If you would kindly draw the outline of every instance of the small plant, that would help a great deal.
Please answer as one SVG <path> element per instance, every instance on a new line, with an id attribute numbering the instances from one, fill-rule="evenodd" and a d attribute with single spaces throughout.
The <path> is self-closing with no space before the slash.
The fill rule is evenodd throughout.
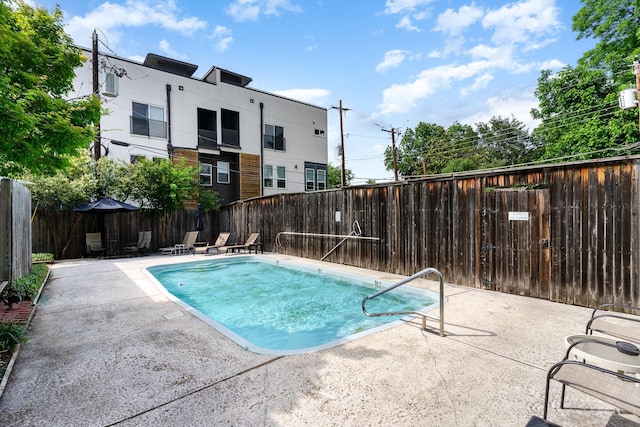
<path id="1" fill-rule="evenodd" d="M 26 342 L 28 339 L 27 325 L 15 322 L 6 322 L 4 323 L 0 323 L 0 353 L 10 353 L 16 344 Z"/>
<path id="2" fill-rule="evenodd" d="M 36 295 L 45 278 L 48 273 L 48 266 L 45 264 L 36 264 L 32 266 L 31 272 L 24 277 L 13 281 L 10 292 L 15 295 L 19 296 L 21 300 L 32 300 Z"/>
<path id="3" fill-rule="evenodd" d="M 33 253 L 32 256 L 32 263 L 49 263 L 53 262 L 54 258 L 53 254 L 49 253 Z"/>

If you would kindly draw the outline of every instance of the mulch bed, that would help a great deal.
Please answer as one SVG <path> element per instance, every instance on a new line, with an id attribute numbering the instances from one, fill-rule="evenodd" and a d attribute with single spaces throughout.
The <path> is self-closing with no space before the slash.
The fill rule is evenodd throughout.
<path id="1" fill-rule="evenodd" d="M 18 303 L 13 305 L 11 309 L 6 305 L 0 303 L 0 323 L 9 322 L 13 322 L 26 323 L 28 320 L 30 315 L 33 308 L 32 301 L 21 301 Z"/>

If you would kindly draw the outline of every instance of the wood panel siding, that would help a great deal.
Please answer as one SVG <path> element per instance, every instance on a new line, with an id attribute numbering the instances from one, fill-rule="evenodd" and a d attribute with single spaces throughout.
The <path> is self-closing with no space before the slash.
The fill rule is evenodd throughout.
<path id="1" fill-rule="evenodd" d="M 199 162 L 198 151 L 189 149 L 177 148 L 173 149 L 172 159 L 174 163 L 179 163 L 183 161 L 185 166 L 192 167 L 199 171 Z M 197 209 L 197 200 L 190 200 L 184 202 L 185 209 Z"/>
<path id="2" fill-rule="evenodd" d="M 240 153 L 239 167 L 240 171 L 240 199 L 242 200 L 261 196 L 261 173 L 260 156 L 244 153 Z"/>

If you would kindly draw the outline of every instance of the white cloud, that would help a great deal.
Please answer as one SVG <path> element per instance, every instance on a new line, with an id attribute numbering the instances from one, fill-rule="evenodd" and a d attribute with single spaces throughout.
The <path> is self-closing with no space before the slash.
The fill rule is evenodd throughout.
<path id="1" fill-rule="evenodd" d="M 553 59 L 551 60 L 545 61 L 540 64 L 539 69 L 541 70 L 550 69 L 554 70 L 555 69 L 560 69 L 566 66 L 567 64 L 557 59 Z"/>
<path id="2" fill-rule="evenodd" d="M 224 11 L 237 22 L 252 21 L 256 21 L 263 14 L 268 16 L 273 15 L 277 16 L 281 15 L 281 11 L 297 12 L 301 12 L 302 8 L 298 5 L 292 4 L 290 0 L 234 0 Z"/>
<path id="3" fill-rule="evenodd" d="M 230 16 L 236 21 L 240 22 L 249 21 L 253 21 L 257 20 L 260 14 L 260 2 L 257 0 L 236 0 L 225 9 L 225 12 Z"/>
<path id="4" fill-rule="evenodd" d="M 233 41 L 232 32 L 228 27 L 217 25 L 214 30 L 212 34 L 209 38 L 213 39 L 217 42 L 215 43 L 217 51 L 223 52 L 229 49 L 230 45 Z"/>
<path id="5" fill-rule="evenodd" d="M 410 17 L 409 16 L 405 16 L 400 19 L 400 21 L 396 24 L 396 28 L 401 28 L 405 29 L 409 31 L 420 31 L 420 28 L 417 27 L 413 25 Z"/>
<path id="6" fill-rule="evenodd" d="M 460 96 L 463 97 L 467 96 L 472 93 L 483 89 L 487 87 L 492 80 L 495 79 L 493 75 L 489 73 L 485 73 L 476 78 L 471 86 L 460 89 Z"/>
<path id="7" fill-rule="evenodd" d="M 170 47 L 170 43 L 165 39 L 164 39 L 159 42 L 159 47 L 162 52 L 168 56 L 172 58 L 179 59 L 186 59 L 186 56 L 174 50 Z"/>
<path id="8" fill-rule="evenodd" d="M 453 36 L 459 35 L 468 27 L 479 20 L 483 14 L 483 9 L 473 6 L 461 6 L 457 12 L 451 9 L 448 9 L 437 17 L 435 30 Z"/>
<path id="9" fill-rule="evenodd" d="M 383 103 L 378 106 L 379 110 L 379 114 L 402 113 L 409 111 L 415 106 L 418 101 L 431 95 L 437 91 L 449 88 L 453 82 L 461 81 L 472 77 L 482 72 L 491 67 L 491 63 L 484 61 L 475 61 L 465 65 L 458 66 L 452 65 L 445 65 L 422 71 L 414 81 L 406 84 L 395 84 L 383 91 Z"/>
<path id="10" fill-rule="evenodd" d="M 561 26 L 559 19 L 559 10 L 555 5 L 555 0 L 526 0 L 507 4 L 496 10 L 489 11 L 482 20 L 483 27 L 495 29 L 491 40 L 498 45 L 514 43 L 531 43 L 531 39 L 558 31 Z"/>
<path id="11" fill-rule="evenodd" d="M 399 67 L 406 58 L 409 52 L 404 50 L 391 50 L 386 52 L 383 61 L 376 66 L 376 72 L 383 72 L 389 69 Z"/>
<path id="12" fill-rule="evenodd" d="M 538 126 L 540 122 L 532 118 L 530 112 L 532 108 L 538 108 L 538 101 L 532 92 L 516 96 L 509 94 L 491 97 L 486 100 L 486 104 L 487 110 L 461 121 L 472 125 L 479 122 L 487 122 L 493 117 L 499 116 L 506 118 L 514 117 L 520 121 L 531 130 Z"/>
<path id="13" fill-rule="evenodd" d="M 312 104 L 316 105 L 320 105 L 327 101 L 328 98 L 331 93 L 329 90 L 319 88 L 307 89 L 296 88 L 292 89 L 277 91 L 273 91 L 273 93 L 289 98 Z"/>
<path id="14" fill-rule="evenodd" d="M 388 14 L 395 14 L 411 12 L 422 6 L 425 6 L 435 0 L 387 0 L 385 6 L 386 6 L 385 13 Z"/>
<path id="15" fill-rule="evenodd" d="M 384 13 L 388 15 L 401 15 L 400 21 L 396 24 L 396 28 L 401 28 L 410 31 L 421 31 L 419 27 L 415 26 L 413 23 L 414 20 L 418 21 L 426 19 L 429 16 L 429 12 L 426 6 L 436 0 L 387 0 L 385 5 L 386 6 Z"/>
<path id="16" fill-rule="evenodd" d="M 181 17 L 179 9 L 173 0 L 151 2 L 139 0 L 128 0 L 123 4 L 117 4 L 106 1 L 84 16 L 73 16 L 67 22 L 66 30 L 77 44 L 84 45 L 90 40 L 93 29 L 97 28 L 109 35 L 107 42 L 111 43 L 110 47 L 115 50 L 122 34 L 116 29 L 126 27 L 139 27 L 151 25 L 185 35 L 190 35 L 205 28 L 208 23 L 196 17 Z"/>

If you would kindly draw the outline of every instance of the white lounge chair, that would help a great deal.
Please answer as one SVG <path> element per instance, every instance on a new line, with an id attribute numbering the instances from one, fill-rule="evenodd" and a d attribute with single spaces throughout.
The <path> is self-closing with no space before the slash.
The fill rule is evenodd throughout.
<path id="1" fill-rule="evenodd" d="M 217 251 L 226 244 L 229 237 L 231 233 L 220 233 L 217 239 L 213 245 L 208 245 L 196 247 L 194 251 L 197 254 L 209 254 L 211 249 Z"/>
<path id="2" fill-rule="evenodd" d="M 193 252 L 195 243 L 197 239 L 199 232 L 197 231 L 191 231 L 185 233 L 182 244 L 176 244 L 173 246 L 161 248 L 158 250 L 163 254 L 181 254 Z"/>

